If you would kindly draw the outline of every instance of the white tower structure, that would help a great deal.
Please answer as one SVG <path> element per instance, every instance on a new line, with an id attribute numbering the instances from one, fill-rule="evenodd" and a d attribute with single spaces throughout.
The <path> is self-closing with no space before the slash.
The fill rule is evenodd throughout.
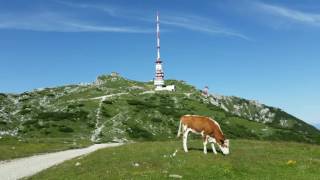
<path id="1" fill-rule="evenodd" d="M 202 92 L 205 97 L 208 97 L 209 93 L 209 87 L 207 86 L 205 86 L 203 91 Z"/>
<path id="2" fill-rule="evenodd" d="M 160 58 L 160 28 L 159 15 L 157 11 L 156 23 L 156 27 L 157 45 L 157 51 L 156 68 L 156 72 L 154 82 L 155 87 L 156 85 L 156 90 L 159 89 L 159 90 L 163 88 L 164 86 L 164 73 L 162 67 L 162 62 Z"/>
<path id="3" fill-rule="evenodd" d="M 173 91 L 175 90 L 175 86 L 174 85 L 170 85 L 166 86 L 164 82 L 164 74 L 162 66 L 162 62 L 160 56 L 160 26 L 159 15 L 157 11 L 156 23 L 156 27 L 157 45 L 157 58 L 155 64 L 156 62 L 156 72 L 154 82 L 156 92 L 157 91 L 162 90 Z"/>

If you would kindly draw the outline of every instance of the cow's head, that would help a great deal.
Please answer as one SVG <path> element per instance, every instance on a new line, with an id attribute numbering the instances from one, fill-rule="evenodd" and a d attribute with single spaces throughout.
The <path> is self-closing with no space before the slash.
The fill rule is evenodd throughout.
<path id="1" fill-rule="evenodd" d="M 218 144 L 218 145 L 220 149 L 224 155 L 228 155 L 229 153 L 229 139 L 225 139 L 227 140 L 224 140 L 222 145 Z"/>

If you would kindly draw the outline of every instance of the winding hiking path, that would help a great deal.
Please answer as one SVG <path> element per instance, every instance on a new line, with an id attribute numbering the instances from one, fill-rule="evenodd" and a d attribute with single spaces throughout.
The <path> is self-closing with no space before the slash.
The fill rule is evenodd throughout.
<path id="1" fill-rule="evenodd" d="M 97 142 L 99 139 L 99 137 L 98 137 L 105 125 L 100 123 L 101 117 L 101 110 L 103 102 L 104 101 L 108 98 L 116 96 L 119 96 L 124 95 L 129 93 L 118 93 L 116 94 L 112 94 L 98 97 L 92 98 L 90 99 L 93 100 L 100 100 L 97 111 L 96 116 L 96 120 L 95 129 L 92 134 L 90 139 L 91 139 L 92 142 Z"/>
<path id="2" fill-rule="evenodd" d="M 7 161 L 0 161 L 0 180 L 14 180 L 33 175 L 41 171 L 50 167 L 61 163 L 67 160 L 80 156 L 88 154 L 102 148 L 114 147 L 122 145 L 122 143 L 110 143 L 106 144 L 95 144 L 87 148 L 75 149 L 51 153 L 16 159 Z"/>

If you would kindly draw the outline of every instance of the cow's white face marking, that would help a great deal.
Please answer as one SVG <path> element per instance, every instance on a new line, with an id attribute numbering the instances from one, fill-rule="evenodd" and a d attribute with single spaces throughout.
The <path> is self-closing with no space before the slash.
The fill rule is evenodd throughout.
<path id="1" fill-rule="evenodd" d="M 229 139 L 227 139 L 225 140 L 223 145 L 218 144 L 218 145 L 220 149 L 224 155 L 228 155 L 229 153 Z"/>

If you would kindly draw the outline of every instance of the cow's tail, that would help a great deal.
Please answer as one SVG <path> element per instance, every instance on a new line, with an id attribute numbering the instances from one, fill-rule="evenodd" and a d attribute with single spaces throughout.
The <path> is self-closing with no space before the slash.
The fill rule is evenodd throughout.
<path id="1" fill-rule="evenodd" d="M 179 138 L 181 134 L 182 128 L 182 120 L 180 120 L 179 127 L 177 135 L 177 138 Z"/>

